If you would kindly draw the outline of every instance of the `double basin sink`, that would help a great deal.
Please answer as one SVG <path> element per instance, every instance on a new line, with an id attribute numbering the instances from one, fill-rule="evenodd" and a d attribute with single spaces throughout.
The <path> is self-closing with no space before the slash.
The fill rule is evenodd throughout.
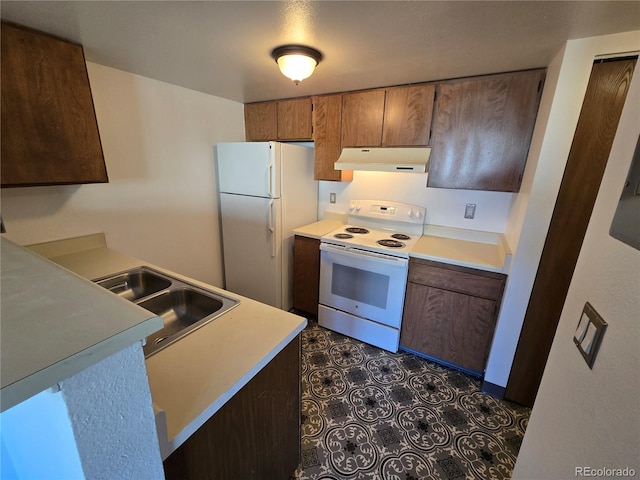
<path id="1" fill-rule="evenodd" d="M 146 358 L 225 313 L 239 304 L 239 300 L 224 296 L 196 286 L 145 266 L 136 268 L 93 280 L 97 284 L 155 314 L 162 318 L 164 325 L 162 329 L 147 337 L 143 350 Z"/>

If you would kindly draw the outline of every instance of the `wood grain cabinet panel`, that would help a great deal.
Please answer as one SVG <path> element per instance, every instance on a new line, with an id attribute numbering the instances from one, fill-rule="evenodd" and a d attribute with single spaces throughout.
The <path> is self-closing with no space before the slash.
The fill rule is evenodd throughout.
<path id="1" fill-rule="evenodd" d="M 329 181 L 351 181 L 353 177 L 353 171 L 334 170 L 334 165 L 341 154 L 342 94 L 312 96 L 313 112 L 314 166 L 314 179 Z"/>
<path id="2" fill-rule="evenodd" d="M 346 93 L 343 94 L 341 139 L 342 147 L 355 147 L 380 146 L 382 139 L 383 117 L 384 113 L 385 93 L 385 89 L 378 89 L 369 91 Z"/>
<path id="3" fill-rule="evenodd" d="M 320 240 L 318 239 L 296 235 L 294 238 L 294 283 L 293 300 L 294 308 L 317 317 L 318 312 L 319 292 L 320 258 Z"/>
<path id="4" fill-rule="evenodd" d="M 538 109 L 545 74 L 545 70 L 533 70 L 441 82 L 437 88 L 437 96 L 433 121 L 432 148 L 428 180 L 428 187 L 434 187 L 515 192 L 519 190 Z"/>
<path id="5" fill-rule="evenodd" d="M 310 96 L 292 99 L 245 104 L 244 108 L 245 124 L 245 135 L 246 141 L 300 141 L 312 139 L 312 105 Z"/>
<path id="6" fill-rule="evenodd" d="M 476 373 L 483 373 L 494 333 L 496 320 L 504 289 L 505 275 L 412 258 L 410 262 L 409 279 L 406 292 L 400 343 L 402 348 L 451 364 Z"/>
<path id="7" fill-rule="evenodd" d="M 82 46 L 30 29 L 2 22 L 1 31 L 1 89 L 2 157 L 1 168 L 2 186 L 20 186 L 108 182 L 107 174 Z"/>
<path id="8" fill-rule="evenodd" d="M 301 405 L 300 382 L 301 343 L 299 334 L 246 385 L 237 393 L 212 417 L 163 462 L 167 480 L 234 480 L 238 479 L 255 480 L 287 479 L 292 477 L 300 461 L 300 425 Z M 216 368 L 212 365 L 212 376 Z"/>
<path id="9" fill-rule="evenodd" d="M 410 86 L 391 88 L 386 89 L 382 142 L 382 146 L 428 146 L 430 139 L 430 133 L 435 93 L 435 84 L 422 84 Z"/>
<path id="10" fill-rule="evenodd" d="M 286 141 L 297 140 L 312 140 L 312 102 L 310 97 L 277 101 L 277 139 Z"/>
<path id="11" fill-rule="evenodd" d="M 258 103 L 244 104 L 245 132 L 246 141 L 272 141 L 277 139 L 278 132 L 277 104 L 276 102 L 262 102 Z"/>

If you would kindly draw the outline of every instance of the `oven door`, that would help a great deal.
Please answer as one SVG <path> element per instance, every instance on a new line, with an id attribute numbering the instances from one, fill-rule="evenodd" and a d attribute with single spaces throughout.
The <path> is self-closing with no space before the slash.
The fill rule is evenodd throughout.
<path id="1" fill-rule="evenodd" d="M 396 328 L 400 328 L 402 316 L 408 267 L 408 259 L 390 256 L 348 247 L 338 246 L 322 243 L 320 247 L 321 255 L 319 300 L 321 304 L 361 317 Z"/>

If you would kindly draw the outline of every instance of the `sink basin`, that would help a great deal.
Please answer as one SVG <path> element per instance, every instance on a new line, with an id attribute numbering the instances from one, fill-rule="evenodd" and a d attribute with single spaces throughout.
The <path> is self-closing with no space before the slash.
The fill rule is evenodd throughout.
<path id="1" fill-rule="evenodd" d="M 156 274 L 145 268 L 139 268 L 134 270 L 122 273 L 96 282 L 97 284 L 130 301 L 134 301 L 165 289 L 171 287 L 171 280 Z"/>
<path id="2" fill-rule="evenodd" d="M 194 326 L 198 322 L 220 310 L 223 306 L 223 301 L 201 293 L 190 288 L 177 288 L 163 293 L 138 304 L 142 307 L 161 317 L 164 323 L 164 327 L 147 338 L 146 350 L 155 350 L 178 333 L 186 334 L 189 328 Z"/>
<path id="3" fill-rule="evenodd" d="M 239 304 L 239 300 L 199 287 L 148 267 L 143 266 L 127 271 L 118 273 L 111 276 L 94 280 L 95 283 L 132 302 L 162 318 L 164 325 L 162 329 L 147 337 L 144 348 L 145 358 L 150 356 L 225 313 Z"/>

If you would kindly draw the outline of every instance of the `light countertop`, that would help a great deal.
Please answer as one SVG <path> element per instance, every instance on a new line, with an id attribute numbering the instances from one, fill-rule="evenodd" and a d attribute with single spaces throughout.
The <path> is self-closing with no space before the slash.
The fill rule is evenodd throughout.
<path id="1" fill-rule="evenodd" d="M 311 238 L 319 239 L 328 233 L 339 228 L 344 225 L 344 222 L 337 220 L 326 219 L 294 229 L 293 232 L 295 235 L 299 235 Z"/>
<path id="2" fill-rule="evenodd" d="M 419 258 L 488 271 L 502 273 L 507 273 L 510 265 L 512 255 L 506 240 L 502 234 L 432 226 L 426 226 L 423 235 L 414 247 L 410 253 L 410 257 Z"/>
<path id="3" fill-rule="evenodd" d="M 116 297 L 105 290 L 77 276 L 3 237 L 1 241 L 2 286 L 1 293 L 1 310 L 2 330 L 0 351 L 2 412 L 146 337 L 162 327 L 162 320 L 144 309 Z"/>
<path id="4" fill-rule="evenodd" d="M 135 258 L 126 256 L 107 248 L 103 241 L 89 236 L 71 250 L 59 243 L 55 248 L 39 246 L 39 251 L 44 254 L 55 255 L 50 259 L 90 280 L 135 267 L 145 265 L 167 273 L 182 280 L 224 295 L 240 299 L 240 305 L 146 359 L 150 388 L 156 410 L 161 452 L 164 459 L 178 447 L 245 385 L 291 341 L 303 330 L 307 323 L 304 318 L 191 279 Z"/>
<path id="5" fill-rule="evenodd" d="M 410 257 L 426 259 L 466 267 L 501 273 L 507 273 L 510 267 L 512 254 L 503 234 L 429 225 L 425 225 L 423 235 L 411 251 Z M 294 230 L 294 234 L 319 239 L 324 235 L 344 225 L 345 221 L 331 218 L 300 227 Z"/>

